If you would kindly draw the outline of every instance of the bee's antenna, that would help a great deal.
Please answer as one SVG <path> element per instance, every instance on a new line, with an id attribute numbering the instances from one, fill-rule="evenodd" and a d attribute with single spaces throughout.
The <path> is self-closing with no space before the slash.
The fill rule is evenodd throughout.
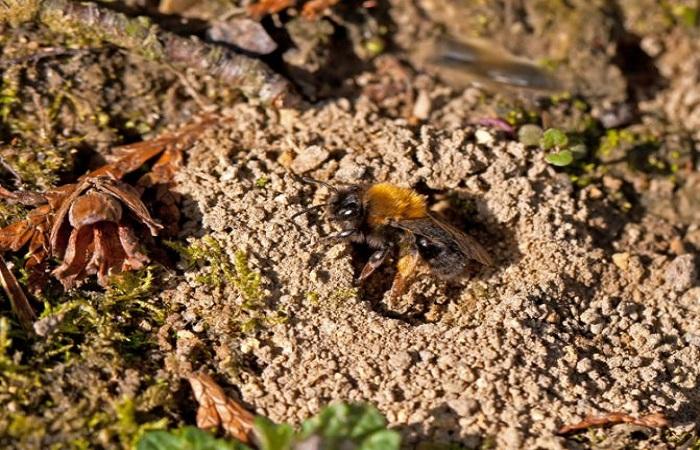
<path id="1" fill-rule="evenodd" d="M 292 221 L 297 217 L 304 214 L 320 209 L 327 206 L 328 205 L 324 203 L 322 204 L 314 205 L 303 210 L 293 215 L 290 219 L 290 221 Z"/>
<path id="2" fill-rule="evenodd" d="M 293 176 L 300 181 L 309 184 L 313 184 L 322 186 L 326 187 L 333 192 L 338 192 L 337 188 L 325 182 L 308 177 L 304 176 L 300 176 L 295 174 Z"/>

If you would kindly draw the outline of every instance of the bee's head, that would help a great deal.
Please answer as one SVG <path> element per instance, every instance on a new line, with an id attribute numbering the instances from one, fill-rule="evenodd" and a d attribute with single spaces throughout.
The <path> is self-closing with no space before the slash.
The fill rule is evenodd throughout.
<path id="1" fill-rule="evenodd" d="M 327 183 L 306 177 L 296 177 L 302 182 L 324 186 L 333 193 L 326 203 L 315 205 L 299 212 L 292 216 L 292 220 L 299 215 L 321 208 L 325 208 L 327 216 L 331 221 L 340 226 L 342 230 L 339 236 L 343 238 L 351 235 L 360 229 L 365 217 L 365 211 L 362 200 L 364 192 L 364 187 L 357 185 L 351 185 L 340 189 Z"/>
<path id="2" fill-rule="evenodd" d="M 359 186 L 349 186 L 349 187 L 337 190 L 331 197 L 327 204 L 327 213 L 330 220 L 340 225 L 343 230 L 359 229 L 364 219 L 365 213 L 362 200 L 362 188 Z"/>

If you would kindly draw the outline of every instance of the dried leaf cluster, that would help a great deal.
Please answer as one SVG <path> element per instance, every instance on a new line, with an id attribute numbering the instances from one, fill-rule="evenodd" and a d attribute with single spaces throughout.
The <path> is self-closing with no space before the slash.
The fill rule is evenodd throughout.
<path id="1" fill-rule="evenodd" d="M 113 161 L 81 177 L 78 182 L 62 186 L 43 193 L 14 193 L 4 189 L 0 190 L 0 198 L 9 203 L 19 203 L 34 207 L 25 218 L 0 229 L 0 253 L 26 251 L 23 269 L 27 275 L 27 286 L 32 293 L 42 290 L 48 280 L 49 257 L 56 257 L 60 263 L 51 273 L 68 290 L 91 275 L 97 275 L 98 284 L 106 286 L 111 275 L 143 267 L 150 260 L 143 249 L 143 231 L 147 230 L 151 236 L 156 236 L 163 228 L 152 216 L 141 197 L 146 188 L 156 187 L 155 205 L 169 223 L 176 223 L 179 216 L 174 195 L 167 189 L 182 159 L 182 152 L 192 141 L 215 120 L 207 117 L 200 121 L 184 127 L 178 133 L 170 133 L 155 139 L 115 149 Z M 0 264 L 0 278 L 18 316 L 25 327 L 29 328 L 34 312 L 4 260 Z M 124 176 L 136 170 L 158 155 L 159 157 L 149 172 L 138 180 L 135 187 L 121 181 Z"/>

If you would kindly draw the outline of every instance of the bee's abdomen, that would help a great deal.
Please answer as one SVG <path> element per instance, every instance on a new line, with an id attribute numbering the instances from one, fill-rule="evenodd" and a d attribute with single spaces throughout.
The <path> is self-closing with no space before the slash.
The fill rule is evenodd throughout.
<path id="1" fill-rule="evenodd" d="M 448 279 L 458 277 L 463 273 L 466 266 L 465 258 L 457 246 L 446 243 L 435 242 L 419 235 L 416 239 L 416 246 L 421 257 L 430 267 L 435 274 L 442 278 Z"/>

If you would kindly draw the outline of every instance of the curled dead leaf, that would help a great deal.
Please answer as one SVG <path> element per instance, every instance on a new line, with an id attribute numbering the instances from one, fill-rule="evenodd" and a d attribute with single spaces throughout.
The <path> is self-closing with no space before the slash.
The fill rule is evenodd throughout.
<path id="1" fill-rule="evenodd" d="M 155 139 L 115 148 L 113 161 L 86 175 L 77 183 L 64 185 L 42 193 L 12 191 L 0 186 L 0 199 L 11 204 L 17 203 L 35 207 L 25 218 L 0 229 L 0 252 L 16 252 L 27 247 L 24 268 L 28 275 L 27 287 L 34 292 L 42 290 L 48 280 L 48 256 L 54 255 L 63 261 L 53 273 L 67 289 L 90 274 L 97 274 L 100 284 L 105 285 L 111 273 L 142 268 L 149 260 L 141 251 L 141 244 L 133 228 L 134 223 L 142 223 L 155 236 L 163 228 L 153 218 L 141 199 L 141 192 L 117 180 L 141 167 L 148 161 L 160 155 L 150 172 L 139 180 L 139 188 L 157 186 L 156 207 L 168 213 L 166 219 L 176 228 L 179 211 L 177 207 L 177 196 L 167 189 L 182 161 L 182 151 L 193 143 L 199 135 L 211 125 L 223 119 L 209 115 L 180 128 L 177 132 L 167 133 Z M 26 326 L 34 317 L 34 313 L 17 281 L 3 260 L 0 264 L 0 278 L 20 321 Z"/>
<path id="2" fill-rule="evenodd" d="M 53 255 L 63 259 L 62 264 L 52 272 L 67 290 L 87 276 L 96 274 L 101 285 L 106 286 L 109 275 L 143 267 L 148 261 L 148 257 L 139 250 L 138 242 L 131 228 L 133 221 L 143 223 L 153 236 L 157 235 L 162 226 L 153 219 L 134 188 L 109 176 L 85 178 L 64 201 L 56 213 L 50 235 L 50 246 Z"/>
<path id="3" fill-rule="evenodd" d="M 199 406 L 197 413 L 197 427 L 206 429 L 221 426 L 226 433 L 244 443 L 250 443 L 249 434 L 253 427 L 254 415 L 238 403 L 226 395 L 222 388 L 207 374 L 200 372 L 187 376 Z"/>

